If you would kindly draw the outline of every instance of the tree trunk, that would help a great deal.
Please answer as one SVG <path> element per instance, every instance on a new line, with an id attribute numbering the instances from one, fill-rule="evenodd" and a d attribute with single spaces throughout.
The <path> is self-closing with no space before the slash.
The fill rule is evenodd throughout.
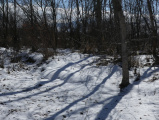
<path id="1" fill-rule="evenodd" d="M 57 48 L 57 28 L 56 15 L 56 11 L 55 0 L 52 0 L 51 4 L 52 10 L 53 26 L 53 35 L 54 47 L 53 47 L 55 51 Z"/>
<path id="2" fill-rule="evenodd" d="M 79 17 L 80 19 L 79 15 L 80 16 L 79 4 L 79 0 L 76 0 L 77 16 L 76 24 L 77 26 L 76 30 L 77 38 L 78 41 L 76 42 L 75 40 L 75 48 L 79 49 L 81 47 L 81 43 L 80 30 L 80 24 Z"/>
<path id="3" fill-rule="evenodd" d="M 30 15 L 31 23 L 31 27 L 33 27 L 33 11 L 32 0 L 30 0 Z"/>
<path id="4" fill-rule="evenodd" d="M 128 64 L 128 60 L 127 47 L 126 34 L 127 36 L 126 27 L 125 18 L 123 13 L 121 3 L 123 1 L 119 0 L 112 0 L 114 9 L 114 13 L 116 12 L 119 18 L 119 22 L 121 31 L 121 35 L 122 51 L 122 74 L 123 76 L 122 81 L 120 85 L 120 87 L 121 89 L 127 86 L 128 84 L 129 86 L 129 77 Z"/>
<path id="5" fill-rule="evenodd" d="M 20 50 L 19 49 L 19 43 L 17 35 L 17 21 L 16 16 L 17 18 L 17 13 L 16 9 L 17 7 L 17 3 L 16 2 L 18 1 L 14 0 L 14 28 L 13 41 L 13 45 L 16 51 Z"/>
<path id="6" fill-rule="evenodd" d="M 7 4 L 6 9 L 6 13 L 7 11 L 6 16 L 6 39 L 8 36 L 8 21 L 9 23 L 8 16 L 8 6 L 9 8 L 8 4 L 8 0 L 6 0 L 6 6 Z"/>
<path id="7" fill-rule="evenodd" d="M 158 63 L 159 63 L 159 57 L 158 57 L 156 52 L 157 44 L 157 29 L 155 25 L 155 19 L 153 15 L 151 4 L 151 1 L 149 0 L 147 0 L 147 5 L 149 13 L 151 25 L 152 37 L 152 42 L 153 56 L 155 58 L 155 62 Z"/>
<path id="8" fill-rule="evenodd" d="M 4 30 L 5 26 L 5 10 L 4 6 L 5 8 L 4 1 L 5 0 L 2 0 L 2 43 L 4 47 L 5 45 L 5 38 L 4 40 L 5 36 Z"/>
<path id="9" fill-rule="evenodd" d="M 95 10 L 96 14 L 97 28 L 97 32 L 98 40 L 96 41 L 97 43 L 98 50 L 101 51 L 102 49 L 102 38 L 101 40 L 102 36 L 102 31 L 101 26 L 102 28 L 101 24 L 102 20 L 102 13 L 101 15 L 102 10 L 101 7 L 102 9 L 101 0 L 97 0 L 96 11 Z"/>

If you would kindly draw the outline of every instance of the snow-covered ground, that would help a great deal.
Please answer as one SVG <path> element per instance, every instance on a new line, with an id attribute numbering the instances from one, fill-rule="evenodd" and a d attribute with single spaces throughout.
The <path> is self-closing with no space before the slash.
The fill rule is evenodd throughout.
<path id="1" fill-rule="evenodd" d="M 38 61 L 33 64 L 25 63 L 21 62 L 17 63 L 10 63 L 9 59 L 11 50 L 7 50 L 1 47 L 0 52 L 6 55 L 5 58 L 2 54 L 0 58 L 4 60 L 4 68 L 0 68 L 0 120 L 142 120 L 159 120 L 159 67 L 141 67 L 140 70 L 141 76 L 141 80 L 136 82 L 132 81 L 135 79 L 132 71 L 130 71 L 130 78 L 131 84 L 121 93 L 118 87 L 122 78 L 122 74 L 121 69 L 119 66 L 111 64 L 111 63 L 106 66 L 98 66 L 97 63 L 99 57 L 97 56 L 86 55 L 76 52 L 72 52 L 69 50 L 59 50 L 59 53 L 53 58 L 49 58 L 46 62 L 42 64 L 38 64 L 42 58 L 42 55 L 38 53 L 33 53 L 29 55 Z M 141 63 L 145 60 L 145 56 L 141 56 Z"/>

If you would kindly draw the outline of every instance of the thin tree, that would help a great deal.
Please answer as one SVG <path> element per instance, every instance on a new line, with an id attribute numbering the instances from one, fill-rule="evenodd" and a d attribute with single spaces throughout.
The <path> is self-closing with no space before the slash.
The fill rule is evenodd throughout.
<path id="1" fill-rule="evenodd" d="M 101 48 L 102 42 L 102 38 L 101 40 L 102 36 L 102 28 L 101 30 L 102 26 L 101 27 L 102 23 L 102 12 L 101 14 L 102 10 L 102 4 L 101 0 L 97 0 L 96 11 L 96 16 L 97 24 L 97 28 L 98 32 L 97 30 L 98 36 L 98 41 L 97 42 L 98 50 L 102 51 L 101 50 L 102 46 Z"/>
<path id="2" fill-rule="evenodd" d="M 57 21 L 56 23 L 57 18 L 57 14 L 56 5 L 56 1 L 54 0 L 52 0 L 51 3 L 52 19 L 53 19 L 53 34 L 52 32 L 53 36 L 53 41 L 55 42 L 54 49 L 55 51 L 57 47 Z"/>
<path id="3" fill-rule="evenodd" d="M 79 0 L 76 0 L 76 7 L 77 11 L 76 12 L 77 16 L 76 23 L 77 27 L 76 28 L 76 33 L 78 41 L 75 41 L 75 48 L 78 48 L 79 49 L 81 45 L 81 41 L 80 32 L 80 22 L 79 18 L 80 20 L 80 15 L 79 4 Z"/>
<path id="4" fill-rule="evenodd" d="M 17 6 L 17 2 L 18 1 L 14 0 L 14 27 L 13 40 L 13 45 L 16 50 L 20 49 L 19 48 L 19 44 L 17 34 L 17 11 L 16 10 Z"/>

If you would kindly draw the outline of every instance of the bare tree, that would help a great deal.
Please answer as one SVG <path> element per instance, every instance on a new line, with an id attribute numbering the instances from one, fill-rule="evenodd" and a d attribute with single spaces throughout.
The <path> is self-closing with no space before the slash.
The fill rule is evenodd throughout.
<path id="1" fill-rule="evenodd" d="M 79 49 L 81 45 L 81 41 L 80 30 L 80 16 L 79 3 L 81 1 L 77 0 L 75 1 L 76 9 L 76 17 L 77 15 L 76 20 L 76 34 L 75 38 L 76 36 L 76 41 L 74 41 L 74 47 L 77 49 Z"/>
<path id="2" fill-rule="evenodd" d="M 151 0 L 147 0 L 147 5 L 149 13 L 151 25 L 151 29 L 152 41 L 153 55 L 154 59 L 155 57 L 155 62 L 158 63 L 159 63 L 159 57 L 158 57 L 156 52 L 157 44 L 157 30 L 156 21 L 153 14 L 153 8 L 152 10 L 153 1 Z"/>
<path id="3" fill-rule="evenodd" d="M 102 26 L 101 27 L 102 23 L 102 12 L 101 14 L 102 10 L 102 1 L 100 0 L 95 1 L 97 2 L 95 8 L 96 6 L 95 10 L 96 8 L 95 12 L 96 14 L 97 28 L 97 33 L 98 37 L 97 44 L 98 50 L 101 51 L 101 50 L 102 46 L 101 48 L 102 42 L 102 38 L 101 40 L 102 36 L 102 28 L 101 30 Z"/>
<path id="4" fill-rule="evenodd" d="M 53 36 L 53 41 L 55 42 L 54 49 L 58 48 L 57 47 L 57 18 L 56 20 L 57 16 L 57 12 L 56 8 L 57 10 L 56 5 L 56 1 L 54 0 L 52 0 L 51 3 L 52 19 L 53 19 L 53 34 L 52 32 Z"/>
<path id="5" fill-rule="evenodd" d="M 121 36 L 122 52 L 122 75 L 123 73 L 122 83 L 120 84 L 120 88 L 123 88 L 127 86 L 128 84 L 129 86 L 129 77 L 128 64 L 128 60 L 127 47 L 126 34 L 127 36 L 126 26 L 125 19 L 122 8 L 122 1 L 120 0 L 112 0 L 114 9 L 114 14 L 117 14 L 119 18 L 119 22 L 121 31 Z"/>
<path id="6" fill-rule="evenodd" d="M 14 0 L 14 26 L 13 39 L 13 45 L 16 50 L 19 50 L 19 44 L 17 32 L 17 2 L 18 1 Z"/>

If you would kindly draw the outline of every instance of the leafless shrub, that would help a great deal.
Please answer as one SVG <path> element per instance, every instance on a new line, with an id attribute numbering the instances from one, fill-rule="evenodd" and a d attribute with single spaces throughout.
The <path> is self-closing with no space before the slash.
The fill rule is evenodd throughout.
<path id="1" fill-rule="evenodd" d="M 129 67 L 139 67 L 140 66 L 139 59 L 134 56 L 130 56 L 128 60 L 129 64 Z"/>
<path id="2" fill-rule="evenodd" d="M 43 57 L 43 61 L 46 61 L 49 57 L 53 57 L 55 53 L 53 50 L 49 50 L 48 48 L 44 48 L 42 52 Z"/>

